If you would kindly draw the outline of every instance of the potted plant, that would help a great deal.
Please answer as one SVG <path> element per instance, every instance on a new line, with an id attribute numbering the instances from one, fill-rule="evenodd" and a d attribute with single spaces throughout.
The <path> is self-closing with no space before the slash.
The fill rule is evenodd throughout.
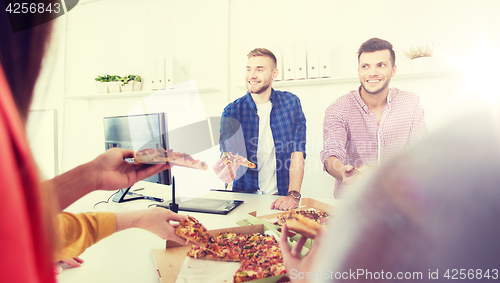
<path id="1" fill-rule="evenodd" d="M 109 81 L 109 77 L 106 73 L 104 76 L 98 76 L 95 78 L 97 90 L 97 93 L 101 94 L 110 92 L 109 91 L 107 82 Z"/>
<path id="2" fill-rule="evenodd" d="M 141 91 L 142 84 L 141 79 L 142 78 L 138 75 L 129 75 L 133 77 L 133 91 Z"/>
<path id="3" fill-rule="evenodd" d="M 125 77 L 122 77 L 118 75 L 110 75 L 106 74 L 103 76 L 97 76 L 95 79 L 98 93 L 113 93 L 124 92 L 141 91 L 141 77 L 137 75 L 129 75 Z"/>
<path id="4" fill-rule="evenodd" d="M 432 70 L 432 57 L 434 54 L 434 44 L 419 44 L 415 46 L 410 46 L 410 48 L 403 52 L 406 57 L 412 60 L 413 67 L 415 72 L 427 72 Z"/>
<path id="5" fill-rule="evenodd" d="M 117 75 L 110 75 L 106 74 L 103 76 L 97 76 L 95 79 L 97 83 L 97 89 L 98 93 L 115 93 L 120 92 L 120 83 L 121 77 Z"/>
<path id="6" fill-rule="evenodd" d="M 108 83 L 108 89 L 110 93 L 117 93 L 121 91 L 120 84 L 121 86 L 121 77 L 118 75 L 112 75 L 110 76 L 110 80 Z"/>
<path id="7" fill-rule="evenodd" d="M 132 92 L 133 90 L 134 80 L 135 76 L 133 75 L 129 75 L 125 77 L 123 77 L 120 79 L 121 83 L 121 91 L 124 92 Z"/>

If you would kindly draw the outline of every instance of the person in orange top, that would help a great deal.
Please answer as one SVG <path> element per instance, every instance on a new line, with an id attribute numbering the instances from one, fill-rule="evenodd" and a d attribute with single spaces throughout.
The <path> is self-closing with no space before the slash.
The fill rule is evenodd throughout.
<path id="1" fill-rule="evenodd" d="M 132 150 L 111 149 L 90 162 L 79 166 L 49 181 L 39 184 L 38 172 L 29 148 L 25 132 L 25 123 L 30 107 L 34 86 L 38 76 L 47 41 L 51 32 L 50 13 L 38 13 L 25 15 L 24 22 L 40 23 L 49 22 L 17 33 L 12 31 L 7 12 L 2 10 L 0 14 L 0 153 L 2 160 L 0 171 L 0 276 L 4 282 L 35 282 L 56 283 L 53 269 L 54 251 L 56 259 L 61 259 L 75 257 L 89 246 L 101 239 L 117 231 L 132 227 L 140 227 L 156 234 L 163 238 L 184 243 L 174 232 L 175 223 L 170 225 L 170 221 L 181 221 L 184 217 L 161 208 L 149 209 L 139 212 L 71 214 L 59 212 L 70 204 L 82 196 L 94 190 L 115 190 L 130 186 L 136 182 L 169 168 L 168 164 L 148 166 L 142 166 L 128 163 L 123 159 L 133 156 Z"/>

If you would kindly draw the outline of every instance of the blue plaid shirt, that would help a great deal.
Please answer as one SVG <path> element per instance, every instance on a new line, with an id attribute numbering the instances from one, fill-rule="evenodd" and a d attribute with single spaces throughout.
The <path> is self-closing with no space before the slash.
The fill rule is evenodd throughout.
<path id="1" fill-rule="evenodd" d="M 257 114 L 257 107 L 248 91 L 245 96 L 239 98 L 224 108 L 221 121 L 220 138 L 221 150 L 236 153 L 247 158 L 252 162 L 257 164 L 257 167 L 253 169 L 240 166 L 236 175 L 237 177 L 233 183 L 233 190 L 238 191 L 255 191 L 259 190 L 258 179 L 258 174 L 257 153 L 259 129 L 259 117 Z M 288 191 L 289 181 L 289 171 L 292 152 L 302 152 L 305 159 L 306 151 L 306 120 L 302 110 L 299 98 L 295 95 L 288 92 L 276 91 L 273 88 L 270 98 L 272 105 L 272 109 L 270 115 L 270 124 L 275 146 L 276 162 L 276 171 L 278 191 L 280 195 L 286 195 Z"/>

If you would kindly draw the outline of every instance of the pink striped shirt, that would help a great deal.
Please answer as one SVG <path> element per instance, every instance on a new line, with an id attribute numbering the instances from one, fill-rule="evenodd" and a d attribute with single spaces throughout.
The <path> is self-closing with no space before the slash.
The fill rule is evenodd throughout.
<path id="1" fill-rule="evenodd" d="M 339 98 L 326 109 L 323 127 L 323 149 L 320 154 L 322 163 L 331 156 L 337 157 L 344 164 L 356 167 L 377 165 L 383 160 L 409 145 L 427 131 L 424 119 L 424 111 L 420 104 L 418 96 L 410 92 L 402 91 L 395 88 L 390 88 L 387 98 L 387 103 L 383 111 L 379 126 L 374 115 L 368 108 L 361 98 L 359 88 Z M 334 196 L 338 198 L 343 188 L 342 181 L 336 180 Z"/>

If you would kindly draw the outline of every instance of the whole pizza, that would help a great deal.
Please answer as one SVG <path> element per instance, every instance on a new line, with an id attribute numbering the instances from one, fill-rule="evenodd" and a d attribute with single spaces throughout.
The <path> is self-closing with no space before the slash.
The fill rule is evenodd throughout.
<path id="1" fill-rule="evenodd" d="M 187 253 L 187 256 L 196 259 L 200 259 L 221 261 L 240 262 L 240 267 L 233 277 L 233 282 L 238 283 L 258 279 L 281 275 L 286 273 L 279 244 L 273 236 L 257 233 L 250 235 L 229 232 L 211 236 L 208 235 L 205 228 L 193 217 L 189 216 L 187 220 L 179 223 L 175 233 L 189 241 L 196 243 Z"/>

